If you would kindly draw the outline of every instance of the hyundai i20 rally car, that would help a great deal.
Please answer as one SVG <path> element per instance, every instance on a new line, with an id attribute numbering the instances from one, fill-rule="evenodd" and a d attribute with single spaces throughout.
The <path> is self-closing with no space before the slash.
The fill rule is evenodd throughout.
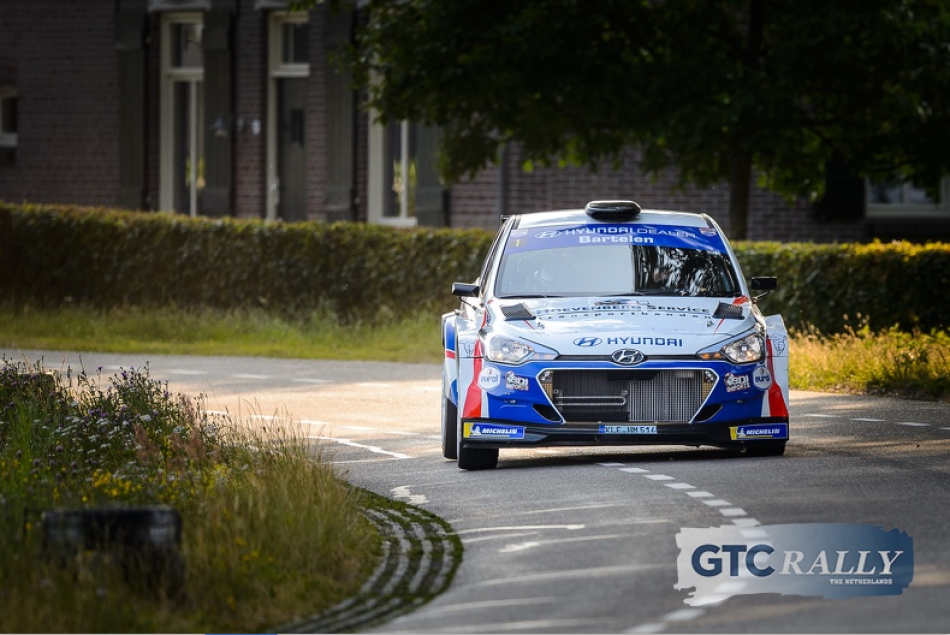
<path id="1" fill-rule="evenodd" d="M 499 449 L 540 446 L 669 444 L 728 447 L 759 455 L 783 455 L 788 437 L 788 336 L 781 316 L 763 316 L 751 291 L 767 292 L 776 288 L 776 278 L 752 278 L 747 284 L 730 244 L 715 221 L 705 214 L 644 210 L 632 201 L 593 201 L 585 209 L 530 213 L 506 218 L 496 237 L 477 281 L 452 285 L 461 303 L 458 309 L 441 317 L 443 342 L 442 437 L 444 457 L 457 460 L 461 469 L 489 469 L 497 466 Z"/>

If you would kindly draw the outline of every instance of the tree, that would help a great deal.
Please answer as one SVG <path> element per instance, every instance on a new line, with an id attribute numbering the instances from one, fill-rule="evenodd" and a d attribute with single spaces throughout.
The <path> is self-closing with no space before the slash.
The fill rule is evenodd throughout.
<path id="1" fill-rule="evenodd" d="M 442 174 L 449 182 L 475 173 L 497 160 L 500 144 L 518 142 L 528 163 L 599 167 L 616 163 L 631 145 L 642 149 L 641 168 L 652 175 L 674 167 L 681 185 L 730 182 L 730 235 L 738 239 L 746 238 L 749 194 L 753 172 L 764 186 L 791 198 L 821 196 L 826 165 L 837 160 L 862 176 L 905 178 L 935 188 L 950 165 L 950 6 L 942 0 L 603 0 L 588 2 L 574 0 L 368 0 L 355 43 L 343 60 L 352 66 L 357 86 L 367 92 L 367 103 L 384 121 L 415 120 L 443 128 Z"/>

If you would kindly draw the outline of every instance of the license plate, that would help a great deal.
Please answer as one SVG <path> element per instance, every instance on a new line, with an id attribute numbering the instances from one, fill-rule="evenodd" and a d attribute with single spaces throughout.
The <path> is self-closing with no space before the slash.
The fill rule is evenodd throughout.
<path id="1" fill-rule="evenodd" d="M 653 425 L 627 426 L 614 426 L 600 425 L 600 434 L 657 434 L 657 426 Z"/>

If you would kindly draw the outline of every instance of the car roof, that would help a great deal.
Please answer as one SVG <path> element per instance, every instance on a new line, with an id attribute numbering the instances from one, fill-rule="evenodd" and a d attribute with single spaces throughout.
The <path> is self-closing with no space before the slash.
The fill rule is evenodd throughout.
<path id="1" fill-rule="evenodd" d="M 517 226 L 521 228 L 541 227 L 576 223 L 581 224 L 622 224 L 667 225 L 694 227 L 712 227 L 710 219 L 704 214 L 676 211 L 654 210 L 643 210 L 636 216 L 631 219 L 622 221 L 612 220 L 601 220 L 593 218 L 586 213 L 584 209 L 565 209 L 559 210 L 534 212 L 517 215 Z"/>

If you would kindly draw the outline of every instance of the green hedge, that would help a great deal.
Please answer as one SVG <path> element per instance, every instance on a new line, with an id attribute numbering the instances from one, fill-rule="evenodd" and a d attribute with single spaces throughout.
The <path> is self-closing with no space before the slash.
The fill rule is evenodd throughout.
<path id="1" fill-rule="evenodd" d="M 472 279 L 486 253 L 491 237 L 487 231 L 435 229 L 398 229 L 351 223 L 269 223 L 253 220 L 192 218 L 174 215 L 55 206 L 17 206 L 0 203 L 0 299 L 49 308 L 71 302 L 107 308 L 126 305 L 228 308 L 261 307 L 286 315 L 319 309 L 332 310 L 344 318 L 372 320 L 380 308 L 452 306 L 449 286 L 454 279 Z"/>
<path id="2" fill-rule="evenodd" d="M 396 311 L 411 307 L 439 311 L 456 304 L 448 293 L 453 280 L 473 281 L 490 244 L 492 233 L 483 230 L 397 229 L 364 224 L 270 223 L 253 220 L 191 218 L 174 215 L 56 206 L 14 205 L 0 202 L 0 300 L 49 308 L 71 302 L 107 308 L 130 305 L 222 308 L 261 307 L 284 315 L 326 308 L 346 319 L 372 320 L 384 306 Z M 906 330 L 945 328 L 950 314 L 950 244 L 834 244 L 747 242 L 734 245 L 746 275 L 776 275 L 780 289 L 761 302 L 766 313 L 782 313 L 791 326 L 812 325 L 825 332 L 836 332 L 865 318 L 873 330 L 897 325 Z"/>

